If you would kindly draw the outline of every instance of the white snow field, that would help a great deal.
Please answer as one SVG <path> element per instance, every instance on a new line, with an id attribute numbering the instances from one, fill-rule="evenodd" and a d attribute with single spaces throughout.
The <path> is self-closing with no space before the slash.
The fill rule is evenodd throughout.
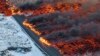
<path id="1" fill-rule="evenodd" d="M 34 43 L 29 36 L 25 33 L 24 33 L 22 29 L 19 25 L 14 19 L 12 16 L 5 16 L 2 14 L 0 14 L 0 56 L 44 56 L 46 55 L 41 52 L 43 51 L 40 51 L 40 50 Z"/>

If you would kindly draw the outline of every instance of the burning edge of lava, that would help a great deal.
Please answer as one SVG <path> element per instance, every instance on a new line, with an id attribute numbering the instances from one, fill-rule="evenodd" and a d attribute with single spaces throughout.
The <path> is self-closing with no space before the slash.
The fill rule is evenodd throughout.
<path id="1" fill-rule="evenodd" d="M 48 46 L 49 46 L 53 45 L 47 40 L 43 37 L 40 37 L 39 41 L 44 44 Z"/>
<path id="2" fill-rule="evenodd" d="M 35 33 L 40 36 L 42 34 L 34 28 L 32 27 L 35 27 L 31 24 L 27 22 L 27 21 L 26 19 L 23 23 L 23 25 L 27 27 Z M 51 46 L 51 43 L 43 37 L 40 37 L 39 41 L 44 44 L 48 46 Z"/>
<path id="3" fill-rule="evenodd" d="M 28 22 L 26 19 L 23 23 L 23 25 L 29 28 L 38 35 L 41 35 L 41 33 L 32 27 L 36 26 L 29 23 Z"/>

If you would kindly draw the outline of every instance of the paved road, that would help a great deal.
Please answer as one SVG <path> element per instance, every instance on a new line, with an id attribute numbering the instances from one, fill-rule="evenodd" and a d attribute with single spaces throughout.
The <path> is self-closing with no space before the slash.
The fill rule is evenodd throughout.
<path id="1" fill-rule="evenodd" d="M 40 48 L 42 48 L 41 51 L 43 51 L 46 55 L 47 56 L 61 56 L 57 50 L 55 48 L 46 46 L 41 44 L 38 40 L 39 40 L 39 36 L 38 36 L 30 30 L 23 26 L 22 23 L 25 18 L 24 16 L 19 16 L 17 15 L 12 17 L 16 18 L 15 19 L 22 27 L 29 35 L 30 37 L 31 35 L 31 38 L 35 41 L 37 46 Z"/>

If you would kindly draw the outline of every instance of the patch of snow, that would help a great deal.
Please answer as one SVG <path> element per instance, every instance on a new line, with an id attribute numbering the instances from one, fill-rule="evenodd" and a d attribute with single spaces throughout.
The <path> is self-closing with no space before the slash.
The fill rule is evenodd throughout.
<path id="1" fill-rule="evenodd" d="M 5 16 L 2 14 L 0 14 L 0 56 L 45 56 L 40 50 L 34 43 L 28 35 L 22 31 L 21 27 L 19 25 L 14 19 L 12 16 Z"/>

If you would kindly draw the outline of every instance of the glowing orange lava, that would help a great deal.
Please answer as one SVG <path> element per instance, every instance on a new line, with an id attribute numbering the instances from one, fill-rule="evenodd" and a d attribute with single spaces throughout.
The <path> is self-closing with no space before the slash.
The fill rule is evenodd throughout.
<path id="1" fill-rule="evenodd" d="M 61 51 L 60 52 L 64 55 L 70 54 L 68 55 L 70 55 L 74 53 L 75 55 L 75 53 L 79 53 L 83 54 L 87 52 L 87 51 L 94 52 L 98 50 L 99 50 L 100 46 L 100 41 L 99 43 L 100 38 L 97 38 L 96 36 L 96 38 L 92 36 L 86 36 L 86 38 L 85 39 L 81 39 L 75 40 L 71 42 L 69 41 L 70 42 L 65 42 L 63 40 L 60 44 L 60 42 L 55 44 L 57 49 Z M 66 50 L 67 50 L 67 51 L 66 52 Z"/>
<path id="2" fill-rule="evenodd" d="M 51 46 L 51 43 L 43 37 L 40 37 L 39 41 L 44 44 L 48 46 Z"/>
<path id="3" fill-rule="evenodd" d="M 29 28 L 38 35 L 41 35 L 41 33 L 32 27 L 35 27 L 31 24 L 27 22 L 27 21 L 26 19 L 23 23 L 23 25 Z"/>

